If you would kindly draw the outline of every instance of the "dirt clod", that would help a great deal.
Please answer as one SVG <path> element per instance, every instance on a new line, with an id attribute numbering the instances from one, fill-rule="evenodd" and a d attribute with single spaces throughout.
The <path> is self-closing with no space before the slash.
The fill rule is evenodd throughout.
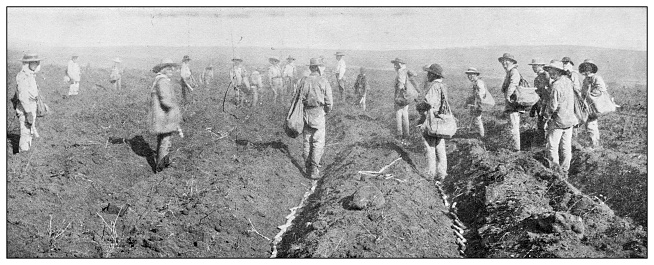
<path id="1" fill-rule="evenodd" d="M 360 210 L 368 208 L 378 208 L 382 206 L 386 203 L 384 196 L 378 188 L 374 186 L 367 185 L 360 188 L 352 195 L 352 200 L 350 204 L 351 208 L 355 209 Z"/>

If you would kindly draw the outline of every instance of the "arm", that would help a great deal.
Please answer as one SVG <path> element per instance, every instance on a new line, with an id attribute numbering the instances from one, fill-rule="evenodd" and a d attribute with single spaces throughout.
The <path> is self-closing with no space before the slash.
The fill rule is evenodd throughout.
<path id="1" fill-rule="evenodd" d="M 332 110 L 333 106 L 332 90 L 330 85 L 329 82 L 325 79 L 323 79 L 323 83 L 325 84 L 325 112 L 328 113 Z"/>
<path id="2" fill-rule="evenodd" d="M 344 61 L 341 61 L 341 64 L 339 68 L 338 74 L 338 78 L 339 80 L 344 78 L 344 76 L 346 69 L 346 65 Z"/>
<path id="3" fill-rule="evenodd" d="M 172 85 L 169 79 L 167 78 L 163 78 L 159 81 L 158 86 L 157 92 L 161 106 L 162 105 L 163 110 L 167 112 L 172 108 L 175 108 L 176 106 L 175 102 L 173 100 L 173 90 Z"/>
<path id="4" fill-rule="evenodd" d="M 18 96 L 17 94 L 18 99 L 26 112 L 36 112 L 36 105 L 32 103 L 35 102 L 38 95 L 38 90 L 35 88 L 31 88 L 28 78 L 22 75 L 17 78 L 18 91 L 17 89 Z"/>
<path id="5" fill-rule="evenodd" d="M 507 101 L 510 101 L 510 96 L 514 93 L 518 86 L 520 81 L 520 75 L 517 69 L 513 68 L 510 72 L 509 81 L 509 83 L 505 97 Z"/>
<path id="6" fill-rule="evenodd" d="M 591 85 L 590 93 L 594 96 L 596 95 L 599 96 L 602 92 L 606 92 L 607 90 L 606 85 L 602 77 L 598 75 L 595 75 L 594 81 Z"/>
<path id="7" fill-rule="evenodd" d="M 550 95 L 550 99 L 543 114 L 544 119 L 547 120 L 551 119 L 553 115 L 558 107 L 558 102 L 561 95 L 560 95 L 558 86 L 556 86 L 552 88 Z M 560 77 L 563 78 L 565 77 Z"/>
<path id="8" fill-rule="evenodd" d="M 272 81 L 273 76 L 274 72 L 273 74 L 273 69 L 271 66 L 268 70 L 268 76 L 267 76 L 270 86 L 272 86 Z"/>

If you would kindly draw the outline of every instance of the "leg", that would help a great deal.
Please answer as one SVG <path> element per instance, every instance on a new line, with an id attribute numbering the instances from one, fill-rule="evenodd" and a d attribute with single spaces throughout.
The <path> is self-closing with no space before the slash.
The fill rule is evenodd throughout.
<path id="1" fill-rule="evenodd" d="M 520 116 L 519 112 L 511 112 L 510 114 L 509 112 L 510 126 L 510 130 L 512 141 L 512 146 L 515 152 L 516 151 L 520 151 Z"/>
<path id="2" fill-rule="evenodd" d="M 546 147 L 548 151 L 549 156 L 550 168 L 554 168 L 554 165 L 559 165 L 559 154 L 558 154 L 561 137 L 563 133 L 563 130 L 559 129 L 548 129 L 547 140 L 547 145 Z"/>
<path id="3" fill-rule="evenodd" d="M 445 140 L 442 138 L 437 138 L 439 139 L 435 139 L 436 147 L 435 145 L 436 156 L 437 179 L 443 180 L 447 175 L 447 164 L 446 147 Z"/>
<path id="4" fill-rule="evenodd" d="M 366 95 L 364 94 L 361 103 L 362 101 L 362 108 L 364 112 L 366 109 Z"/>
<path id="5" fill-rule="evenodd" d="M 409 105 L 405 105 L 401 110 L 402 120 L 403 137 L 408 138 L 410 134 L 409 122 L 408 113 L 408 109 Z"/>
<path id="6" fill-rule="evenodd" d="M 157 171 L 161 171 L 162 170 L 169 165 L 169 160 L 168 156 L 170 148 L 172 144 L 171 142 L 172 134 L 173 133 L 166 133 L 164 134 L 160 134 L 156 137 L 158 137 L 158 142 L 157 159 L 156 163 L 157 167 Z"/>
<path id="7" fill-rule="evenodd" d="M 427 175 L 431 178 L 433 178 L 437 176 L 436 165 L 436 146 L 435 138 L 430 137 L 426 136 L 423 136 L 423 142 L 425 149 L 425 154 L 428 166 L 427 173 Z"/>
<path id="8" fill-rule="evenodd" d="M 252 106 L 257 106 L 258 102 L 258 86 L 252 86 L 252 93 L 253 95 Z"/>
<path id="9" fill-rule="evenodd" d="M 542 143 L 542 140 L 546 138 L 545 135 L 546 134 L 545 127 L 545 120 L 539 111 L 538 116 L 537 127 L 535 136 L 534 143 Z"/>
<path id="10" fill-rule="evenodd" d="M 316 130 L 316 129 L 310 127 L 305 124 L 303 132 L 303 156 L 305 163 L 305 172 L 308 176 L 311 172 L 312 168 L 311 160 L 312 156 L 312 148 L 311 144 L 313 136 Z"/>
<path id="11" fill-rule="evenodd" d="M 479 133 L 480 137 L 485 137 L 485 131 L 482 119 L 481 112 L 479 112 L 474 116 L 473 121 L 476 126 Z"/>
<path id="12" fill-rule="evenodd" d="M 586 129 L 591 139 L 593 149 L 594 148 L 599 147 L 599 140 L 600 134 L 599 136 L 598 120 L 596 119 L 592 119 L 594 120 L 589 120 L 586 124 Z"/>
<path id="13" fill-rule="evenodd" d="M 120 78 L 117 80 L 118 88 L 120 91 L 122 88 L 122 78 Z"/>
<path id="14" fill-rule="evenodd" d="M 312 174 L 314 178 L 318 177 L 319 171 L 318 173 L 318 169 L 323 154 L 325 142 L 325 128 L 324 124 L 317 129 L 313 132 L 311 147 L 312 147 L 311 162 L 313 166 Z"/>
<path id="15" fill-rule="evenodd" d="M 572 127 L 569 128 L 562 131 L 561 143 L 562 159 L 561 165 L 562 169 L 566 172 L 569 170 L 572 156 L 572 149 L 571 145 L 572 141 Z"/>
<path id="16" fill-rule="evenodd" d="M 394 106 L 395 110 L 396 122 L 396 136 L 399 137 L 402 135 L 402 108 L 404 107 L 398 106 L 396 103 Z"/>
<path id="17" fill-rule="evenodd" d="M 26 121 L 26 117 L 24 114 L 20 114 L 19 116 L 20 130 L 19 147 L 19 151 L 27 151 L 30 149 L 32 140 L 31 126 L 27 126 Z"/>

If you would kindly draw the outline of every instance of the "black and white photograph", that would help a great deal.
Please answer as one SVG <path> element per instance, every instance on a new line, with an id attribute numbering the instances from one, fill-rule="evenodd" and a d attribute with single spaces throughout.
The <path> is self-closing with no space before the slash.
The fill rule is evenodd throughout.
<path id="1" fill-rule="evenodd" d="M 5 6 L 6 28 L 6 118 L 4 259 L 133 259 L 190 258 L 467 259 L 648 259 L 648 6 L 27 6 Z"/>

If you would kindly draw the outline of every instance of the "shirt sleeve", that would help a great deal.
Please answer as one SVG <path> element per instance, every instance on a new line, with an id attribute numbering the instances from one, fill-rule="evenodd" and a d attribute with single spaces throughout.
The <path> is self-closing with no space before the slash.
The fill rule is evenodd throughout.
<path id="1" fill-rule="evenodd" d="M 30 88 L 30 83 L 27 77 L 21 74 L 16 79 L 18 87 L 17 91 L 18 95 L 17 94 L 18 99 L 26 112 L 35 112 L 36 110 L 35 106 L 33 103 L 38 95 L 38 90 L 32 91 L 33 89 Z"/>
<path id="2" fill-rule="evenodd" d="M 345 61 L 341 60 L 341 63 L 339 69 L 339 79 L 343 79 L 344 77 L 345 72 L 346 70 L 346 66 Z"/>
<path id="3" fill-rule="evenodd" d="M 513 68 L 510 72 L 508 88 L 507 89 L 507 93 L 505 96 L 507 97 L 513 94 L 517 88 L 519 84 L 520 80 L 520 75 L 517 69 Z"/>
<path id="4" fill-rule="evenodd" d="M 333 106 L 332 90 L 330 85 L 328 81 L 325 79 L 323 79 L 325 86 L 325 98 L 324 100 L 326 105 L 328 109 L 328 111 L 331 111 Z"/>
<path id="5" fill-rule="evenodd" d="M 606 85 L 602 77 L 598 75 L 595 75 L 594 81 L 592 85 L 592 90 L 598 90 L 602 92 L 606 92 L 607 90 Z"/>
<path id="6" fill-rule="evenodd" d="M 176 105 L 173 101 L 172 89 L 172 85 L 169 79 L 167 78 L 163 78 L 159 81 L 158 88 L 158 94 L 161 105 L 168 109 L 172 108 Z"/>

